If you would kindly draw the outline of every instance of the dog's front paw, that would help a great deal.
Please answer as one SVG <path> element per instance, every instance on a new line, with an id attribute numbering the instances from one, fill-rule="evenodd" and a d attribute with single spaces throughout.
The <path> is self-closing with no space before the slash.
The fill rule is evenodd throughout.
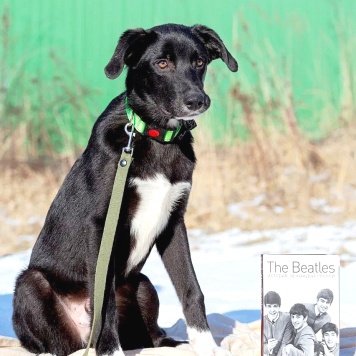
<path id="1" fill-rule="evenodd" d="M 197 355 L 202 356 L 231 356 L 231 353 L 229 351 L 217 346 L 210 332 L 208 331 L 200 331 L 193 329 L 187 329 L 190 344 Z"/>

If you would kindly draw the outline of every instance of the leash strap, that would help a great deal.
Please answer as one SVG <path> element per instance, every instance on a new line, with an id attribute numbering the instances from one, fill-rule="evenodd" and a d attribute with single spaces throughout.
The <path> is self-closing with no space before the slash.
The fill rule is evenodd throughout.
<path id="1" fill-rule="evenodd" d="M 124 148 L 119 161 L 116 173 L 111 197 L 105 222 L 103 234 L 98 257 L 95 274 L 94 295 L 94 302 L 93 319 L 91 331 L 87 347 L 83 356 L 87 356 L 91 345 L 94 334 L 100 324 L 107 276 L 108 268 L 118 221 L 127 175 L 132 159 L 131 153 L 127 153 Z"/>

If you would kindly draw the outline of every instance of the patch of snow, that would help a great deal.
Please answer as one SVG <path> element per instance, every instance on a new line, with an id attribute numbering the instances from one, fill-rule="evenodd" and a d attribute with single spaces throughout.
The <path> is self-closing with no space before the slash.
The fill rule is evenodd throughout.
<path id="1" fill-rule="evenodd" d="M 283 212 L 284 214 L 285 209 L 283 207 L 279 206 L 275 206 L 273 209 L 274 213 L 278 215 L 282 214 Z"/>
<path id="2" fill-rule="evenodd" d="M 337 214 L 341 212 L 342 212 L 342 208 L 329 206 L 327 203 L 327 200 L 324 198 L 311 198 L 309 203 L 311 208 L 322 213 L 329 214 Z"/>
<path id="3" fill-rule="evenodd" d="M 240 219 L 245 220 L 249 219 L 249 214 L 243 210 L 246 208 L 251 207 L 255 207 L 259 206 L 264 202 L 266 198 L 264 194 L 259 194 L 261 195 L 256 196 L 253 200 L 235 203 L 233 204 L 229 204 L 227 208 L 228 212 L 233 215 L 238 216 Z"/>
<path id="4" fill-rule="evenodd" d="M 14 290 L 15 282 L 16 277 L 21 271 L 27 267 L 31 253 L 31 249 L 23 252 L 11 255 L 8 255 L 0 258 L 0 294 L 12 294 Z"/>
<path id="5" fill-rule="evenodd" d="M 7 217 L 5 219 L 2 215 L 3 220 L 5 220 L 7 225 L 15 227 L 16 226 L 20 226 L 22 222 L 21 219 L 15 219 Z"/>
<path id="6" fill-rule="evenodd" d="M 340 297 L 341 303 L 340 318 L 346 325 L 355 326 L 356 304 L 354 297 L 354 283 L 356 272 L 356 221 L 349 221 L 340 226 L 312 226 L 247 232 L 236 228 L 210 235 L 200 230 L 189 231 L 192 260 L 202 290 L 205 296 L 207 314 L 218 313 L 229 315 L 238 315 L 238 311 L 245 310 L 254 310 L 257 315 L 261 305 L 260 255 L 264 253 L 291 253 L 296 254 L 303 253 L 340 254 L 342 260 L 350 263 L 341 269 L 341 284 Z M 184 317 L 174 289 L 158 254 L 154 248 L 143 270 L 150 279 L 157 289 L 160 301 L 159 323 L 163 327 L 169 327 L 179 319 Z M 31 251 L 24 252 L 0 258 L 0 294 L 8 295 L 13 293 L 16 276 L 27 266 Z M 7 308 L 11 308 L 10 301 Z"/>
<path id="7" fill-rule="evenodd" d="M 319 174 L 315 174 L 310 176 L 310 182 L 315 183 L 323 182 L 327 181 L 330 177 L 330 173 L 326 171 Z"/>
<path id="8" fill-rule="evenodd" d="M 27 223 L 30 225 L 38 224 L 42 226 L 43 226 L 45 219 L 43 216 L 32 216 L 27 219 Z"/>

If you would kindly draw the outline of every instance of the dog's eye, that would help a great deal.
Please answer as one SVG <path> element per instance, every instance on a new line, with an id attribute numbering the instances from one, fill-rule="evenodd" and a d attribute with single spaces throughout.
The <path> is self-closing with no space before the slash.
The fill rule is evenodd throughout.
<path id="1" fill-rule="evenodd" d="M 196 67 L 199 68 L 203 67 L 205 63 L 203 59 L 199 58 L 200 59 L 197 59 L 196 63 Z"/>
<path id="2" fill-rule="evenodd" d="M 165 60 L 160 60 L 157 64 L 160 69 L 166 69 L 168 66 L 168 62 Z"/>

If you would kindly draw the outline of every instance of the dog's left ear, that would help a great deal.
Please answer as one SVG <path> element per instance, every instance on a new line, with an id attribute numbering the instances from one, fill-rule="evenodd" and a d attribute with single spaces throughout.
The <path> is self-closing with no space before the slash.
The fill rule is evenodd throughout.
<path id="1" fill-rule="evenodd" d="M 117 78 L 121 73 L 125 65 L 130 66 L 135 66 L 139 61 L 144 52 L 151 43 L 154 42 L 157 37 L 156 33 L 152 31 L 147 31 L 141 28 L 137 28 L 139 29 L 128 30 L 121 36 L 116 47 L 113 55 L 109 62 L 105 68 L 105 73 L 108 78 L 113 79 Z"/>
<path id="2" fill-rule="evenodd" d="M 234 59 L 225 46 L 223 42 L 217 33 L 211 29 L 205 26 L 201 25 L 194 25 L 192 28 L 192 32 L 199 37 L 204 44 L 208 51 L 210 55 L 212 60 L 220 58 L 225 62 L 227 66 L 232 72 L 236 72 L 238 69 L 238 62 Z"/>

